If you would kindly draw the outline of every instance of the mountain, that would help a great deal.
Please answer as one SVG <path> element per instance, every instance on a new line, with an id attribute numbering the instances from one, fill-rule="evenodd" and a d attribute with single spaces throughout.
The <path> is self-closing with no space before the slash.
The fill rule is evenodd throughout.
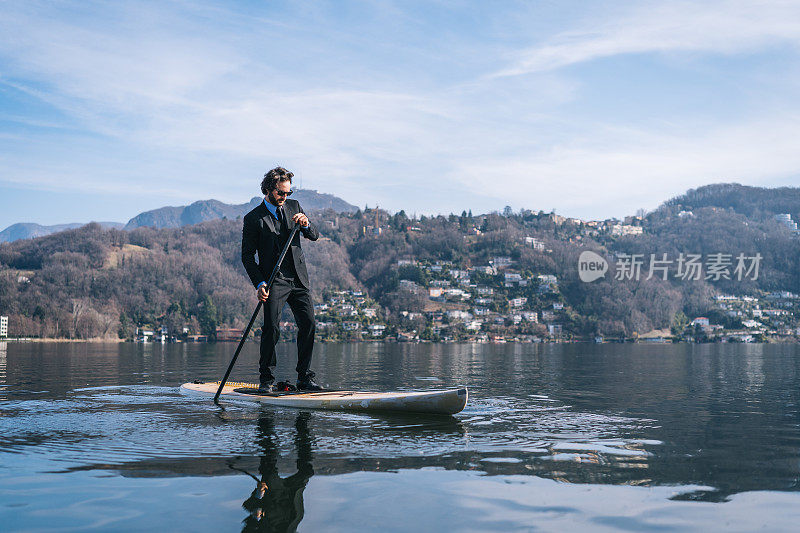
<path id="1" fill-rule="evenodd" d="M 34 223 L 16 223 L 3 230 L 0 234 L 0 242 L 11 242 L 21 239 L 29 239 L 48 235 L 65 230 L 78 228 L 84 226 L 84 223 L 73 223 L 45 226 Z M 107 229 L 113 228 L 120 229 L 124 227 L 124 223 L 112 222 L 98 222 L 101 226 Z"/>
<path id="2" fill-rule="evenodd" d="M 234 219 L 246 213 L 258 204 L 261 199 L 256 197 L 246 204 L 230 205 L 213 199 L 194 202 L 187 206 L 170 206 L 144 212 L 131 219 L 125 226 L 124 230 L 131 230 L 139 227 L 174 228 L 217 219 Z"/>
<path id="3" fill-rule="evenodd" d="M 254 197 L 248 203 L 231 205 L 215 200 L 205 200 L 195 202 L 187 206 L 165 207 L 141 213 L 132 219 L 126 224 L 124 229 L 129 230 L 145 226 L 159 228 L 174 228 L 217 219 L 235 219 L 245 214 L 264 200 L 260 197 Z M 332 209 L 337 212 L 355 212 L 358 208 L 331 194 L 320 193 L 314 190 L 300 189 L 293 194 L 292 198 L 300 202 L 306 212 L 328 209 Z"/>
<path id="4" fill-rule="evenodd" d="M 187 206 L 165 207 L 141 213 L 130 220 L 127 224 L 115 222 L 98 222 L 105 229 L 120 229 L 131 230 L 139 227 L 174 228 L 217 219 L 235 219 L 247 213 L 263 200 L 261 197 L 254 197 L 247 204 L 227 204 L 213 199 L 195 202 Z M 298 189 L 292 197 L 300 202 L 306 212 L 331 209 L 338 213 L 349 213 L 357 211 L 357 207 L 333 195 L 305 189 Z M 0 242 L 11 242 L 21 239 L 30 239 L 84 226 L 81 222 L 46 226 L 34 223 L 16 223 L 0 232 Z"/>
<path id="5" fill-rule="evenodd" d="M 775 215 L 789 213 L 795 221 L 800 217 L 800 188 L 794 187 L 767 188 L 747 186 L 736 183 L 723 183 L 703 186 L 689 191 L 664 203 L 660 209 L 665 210 L 683 209 L 688 211 L 705 207 L 728 208 L 747 217 L 759 219 L 770 218 Z"/>

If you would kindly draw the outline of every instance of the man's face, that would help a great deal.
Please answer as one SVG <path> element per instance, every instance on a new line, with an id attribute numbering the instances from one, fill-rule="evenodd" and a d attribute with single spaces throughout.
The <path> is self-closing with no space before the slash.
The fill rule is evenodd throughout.
<path id="1" fill-rule="evenodd" d="M 270 202 L 277 206 L 282 206 L 285 202 L 288 195 L 286 193 L 291 192 L 291 182 L 287 181 L 282 181 L 277 183 L 276 187 L 270 192 L 269 196 Z"/>

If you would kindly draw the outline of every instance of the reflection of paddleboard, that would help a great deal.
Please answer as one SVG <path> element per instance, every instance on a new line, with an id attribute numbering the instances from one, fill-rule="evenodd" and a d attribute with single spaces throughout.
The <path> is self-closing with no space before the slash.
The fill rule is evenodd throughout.
<path id="1" fill-rule="evenodd" d="M 337 410 L 418 412 L 442 414 L 454 414 L 460 412 L 466 405 L 468 394 L 467 388 L 418 392 L 361 392 L 356 391 L 280 392 L 269 394 L 257 394 L 257 384 L 236 382 L 226 384 L 220 396 L 230 400 L 244 400 L 257 402 L 263 404 L 288 407 Z M 181 392 L 211 397 L 215 395 L 220 383 L 221 382 L 194 382 L 186 383 L 181 386 Z"/>

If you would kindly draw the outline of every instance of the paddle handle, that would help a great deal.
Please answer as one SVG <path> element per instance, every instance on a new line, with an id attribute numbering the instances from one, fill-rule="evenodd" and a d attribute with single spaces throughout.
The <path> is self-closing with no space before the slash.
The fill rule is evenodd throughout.
<path id="1" fill-rule="evenodd" d="M 259 300 L 255 310 L 246 328 L 233 357 L 229 365 L 214 397 L 214 403 L 218 404 L 219 397 L 227 381 L 254 322 L 264 302 Z M 269 278 L 266 285 L 266 291 L 269 291 L 276 277 L 282 263 L 287 253 L 293 239 L 298 230 L 299 226 L 295 224 L 285 244 Z"/>

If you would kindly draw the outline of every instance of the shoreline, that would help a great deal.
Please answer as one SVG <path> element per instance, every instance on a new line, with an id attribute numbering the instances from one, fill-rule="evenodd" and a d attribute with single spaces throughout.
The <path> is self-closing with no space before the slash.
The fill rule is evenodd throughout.
<path id="1" fill-rule="evenodd" d="M 763 342 L 754 342 L 742 343 L 717 341 L 705 342 L 670 341 L 664 342 L 630 341 L 619 342 L 607 341 L 600 343 L 591 340 L 545 341 L 522 341 L 506 340 L 501 342 L 468 340 L 458 341 L 433 341 L 425 340 L 403 341 L 375 340 L 347 340 L 335 341 L 317 340 L 322 344 L 350 343 L 406 344 L 545 344 L 649 344 L 656 345 L 679 344 L 799 344 L 800 340 L 790 339 L 773 339 Z M 120 339 L 99 338 L 81 339 L 47 338 L 20 337 L 16 338 L 2 338 L 0 342 L 29 343 L 94 343 L 117 344 L 126 343 L 148 345 L 181 344 L 200 344 L 233 343 L 233 341 L 193 342 L 167 343 L 153 342 L 144 343 Z M 297 342 L 293 339 L 283 341 L 292 343 Z M 247 342 L 259 342 L 254 339 L 248 339 Z"/>
<path id="2" fill-rule="evenodd" d="M 20 337 L 14 338 L 6 338 L 0 339 L 0 342 L 18 342 L 55 343 L 122 343 L 127 342 L 123 339 L 112 339 L 102 338 L 80 339 L 50 338 Z"/>
<path id="3" fill-rule="evenodd" d="M 324 344 L 353 343 L 400 344 L 651 344 L 655 345 L 672 344 L 800 344 L 800 340 L 788 338 L 777 338 L 759 342 L 727 342 L 716 340 L 708 342 L 670 341 L 653 342 L 644 340 L 606 341 L 600 343 L 587 339 L 578 339 L 551 341 L 543 340 L 538 342 L 507 339 L 503 341 L 480 341 L 476 340 L 444 341 L 416 340 L 402 341 L 377 339 L 347 340 L 330 340 L 318 339 L 317 342 Z M 170 342 L 166 343 L 156 342 L 137 342 L 124 339 L 95 337 L 90 339 L 73 339 L 26 337 L 10 337 L 8 338 L 0 338 L 0 342 L 31 342 L 47 344 L 58 343 L 117 344 L 126 343 L 148 345 L 179 344 L 222 344 L 233 343 L 234 341 L 190 342 L 185 341 L 178 343 Z M 249 338 L 246 342 L 258 342 L 257 339 Z M 282 342 L 297 342 L 293 339 L 287 339 Z"/>

